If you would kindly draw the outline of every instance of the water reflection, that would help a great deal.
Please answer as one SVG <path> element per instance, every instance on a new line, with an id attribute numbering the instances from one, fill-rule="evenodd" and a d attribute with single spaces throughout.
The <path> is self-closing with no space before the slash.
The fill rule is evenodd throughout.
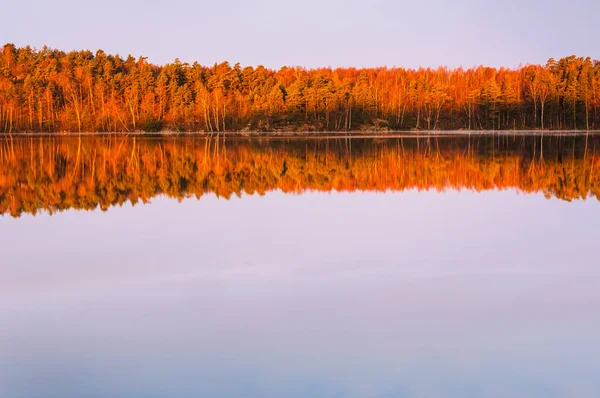
<path id="1" fill-rule="evenodd" d="M 600 162 L 597 148 L 600 137 L 592 136 L 549 136 L 545 137 L 499 136 L 407 138 L 385 139 L 293 139 L 193 138 L 98 137 L 0 138 L 0 212 L 14 216 L 46 210 L 52 212 L 68 209 L 106 209 L 117 204 L 144 202 L 159 194 L 177 198 L 213 193 L 226 198 L 244 193 L 261 194 L 273 190 L 288 192 L 318 191 L 399 191 L 416 188 L 420 190 L 471 189 L 476 191 L 512 188 L 525 192 L 539 192 L 566 200 L 585 198 L 591 194 L 600 198 L 600 173 L 596 172 Z"/>
<path id="2" fill-rule="evenodd" d="M 557 137 L 513 137 L 298 140 L 225 140 L 189 138 L 30 138 L 0 139 L 0 210 L 10 216 L 0 218 L 0 398 L 277 397 L 600 397 L 600 271 L 596 258 L 600 213 L 598 200 L 576 200 L 599 194 L 597 136 Z M 70 209 L 92 209 L 99 207 L 109 211 L 50 213 Z M 151 199 L 152 206 L 131 206 Z"/>
<path id="3" fill-rule="evenodd" d="M 3 395 L 12 398 L 83 397 L 377 397 L 597 397 L 600 391 L 597 375 L 600 368 L 600 290 L 600 271 L 595 260 L 600 207 L 595 200 L 569 202 L 545 199 L 541 194 L 519 195 L 513 191 L 465 192 L 408 191 L 383 194 L 373 192 L 285 194 L 278 192 L 222 200 L 208 194 L 201 201 L 155 198 L 151 206 L 119 206 L 108 212 L 66 212 L 57 217 L 46 214 L 2 219 L 0 265 L 0 380 Z"/>

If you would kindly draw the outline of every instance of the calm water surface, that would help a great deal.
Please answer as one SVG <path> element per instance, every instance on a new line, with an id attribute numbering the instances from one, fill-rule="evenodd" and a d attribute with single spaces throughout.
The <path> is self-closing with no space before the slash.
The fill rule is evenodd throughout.
<path id="1" fill-rule="evenodd" d="M 598 262 L 600 162 L 594 137 L 444 139 L 344 140 L 273 140 L 130 139 L 84 138 L 0 140 L 0 327 L 0 398 L 97 397 L 600 397 L 600 269 Z"/>

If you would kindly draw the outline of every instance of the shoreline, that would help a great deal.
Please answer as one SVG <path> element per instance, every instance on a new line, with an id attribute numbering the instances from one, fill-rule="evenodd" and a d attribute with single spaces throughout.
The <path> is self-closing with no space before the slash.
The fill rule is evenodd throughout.
<path id="1" fill-rule="evenodd" d="M 494 136 L 580 136 L 600 134 L 600 130 L 427 130 L 415 131 L 400 130 L 396 131 L 303 131 L 299 132 L 279 131 L 254 131 L 250 132 L 244 131 L 209 132 L 175 132 L 169 131 L 157 132 L 34 132 L 0 133 L 0 138 L 35 137 L 86 137 L 90 136 L 159 137 L 184 137 L 223 138 L 227 137 L 236 138 L 387 138 L 444 137 Z"/>

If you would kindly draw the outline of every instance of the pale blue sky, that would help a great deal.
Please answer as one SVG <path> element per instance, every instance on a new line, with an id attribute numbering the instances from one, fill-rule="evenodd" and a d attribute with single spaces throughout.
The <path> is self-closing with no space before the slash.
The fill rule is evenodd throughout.
<path id="1" fill-rule="evenodd" d="M 222 200 L 211 195 L 181 201 L 156 196 L 149 205 L 112 207 L 106 212 L 68 211 L 49 216 L 0 217 L 0 396 L 14 398 L 157 398 L 446 397 L 451 398 L 496 397 L 575 398 L 600 396 L 600 311 L 600 270 L 597 264 L 597 232 L 600 227 L 600 203 L 595 198 L 570 202 L 546 198 L 541 194 L 517 194 L 514 190 L 477 192 L 449 190 L 443 193 L 410 190 L 402 192 L 309 193 L 288 195 L 278 192 Z"/>
<path id="2" fill-rule="evenodd" d="M 39 47 L 45 44 L 59 49 L 103 49 L 107 52 L 148 56 L 151 62 L 160 64 L 172 61 L 178 56 L 183 62 L 197 61 L 205 65 L 226 60 L 247 65 L 263 64 L 274 69 L 284 65 L 323 66 L 451 66 L 491 65 L 515 67 L 520 63 L 544 63 L 550 57 L 558 58 L 573 54 L 600 59 L 600 25 L 596 17 L 600 14 L 600 3 L 596 0 L 518 0 L 491 1 L 461 0 L 452 1 L 432 0 L 427 1 L 383 0 L 360 1 L 352 0 L 305 0 L 301 1 L 267 0 L 194 1 L 188 0 L 112 0 L 98 1 L 52 0 L 9 0 L 2 5 L 3 18 L 0 27 L 0 41 Z"/>

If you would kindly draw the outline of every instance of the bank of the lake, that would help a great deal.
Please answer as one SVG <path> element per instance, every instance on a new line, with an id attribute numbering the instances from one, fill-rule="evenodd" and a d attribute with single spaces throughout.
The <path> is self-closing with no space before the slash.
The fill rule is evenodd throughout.
<path id="1" fill-rule="evenodd" d="M 74 131 L 52 132 L 34 132 L 0 133 L 0 137 L 58 137 L 81 136 L 128 136 L 137 137 L 141 136 L 150 137 L 188 136 L 209 137 L 295 137 L 306 138 L 315 137 L 319 138 L 336 137 L 367 138 L 392 138 L 430 136 L 483 136 L 490 135 L 513 136 L 575 136 L 600 134 L 600 130 L 416 130 L 364 131 L 357 130 L 353 131 L 228 131 L 216 132 L 194 131 L 171 131 L 149 132 L 140 131 L 126 132 L 78 132 Z"/>

